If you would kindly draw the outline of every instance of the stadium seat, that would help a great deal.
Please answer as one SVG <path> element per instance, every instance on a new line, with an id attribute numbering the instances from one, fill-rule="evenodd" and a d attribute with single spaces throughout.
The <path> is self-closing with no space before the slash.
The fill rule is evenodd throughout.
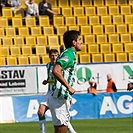
<path id="1" fill-rule="evenodd" d="M 42 55 L 40 56 L 45 55 L 47 54 L 46 51 L 46 46 L 43 46 L 39 45 L 35 47 L 36 49 L 36 55 L 40 55 L 38 56 Z"/>
<path id="2" fill-rule="evenodd" d="M 97 42 L 98 44 L 103 43 L 107 43 L 107 35 L 106 34 L 98 35 L 97 33 L 96 38 L 97 36 Z"/>
<path id="3" fill-rule="evenodd" d="M 117 33 L 127 33 L 127 25 L 125 24 L 118 24 L 116 25 Z"/>
<path id="4" fill-rule="evenodd" d="M 30 65 L 31 64 L 33 65 L 40 64 L 40 57 L 37 55 L 33 55 L 29 56 Z"/>
<path id="5" fill-rule="evenodd" d="M 104 62 L 115 62 L 115 57 L 114 53 L 104 53 Z"/>
<path id="6" fill-rule="evenodd" d="M 61 7 L 68 7 L 69 5 L 68 0 L 58 0 L 58 6 Z M 64 14 L 63 13 L 63 15 L 64 15 Z"/>
<path id="7" fill-rule="evenodd" d="M 77 54 L 81 53 L 85 53 L 83 54 L 87 53 L 87 49 L 85 44 L 82 44 L 81 49 L 81 51 L 77 52 Z"/>
<path id="8" fill-rule="evenodd" d="M 76 25 L 76 20 L 75 16 L 67 16 L 66 18 L 65 16 L 65 21 L 67 26 L 72 25 L 72 26 Z"/>
<path id="9" fill-rule="evenodd" d="M 8 19 L 3 17 L 0 17 L 0 27 L 4 27 L 2 28 L 7 27 L 8 27 Z"/>
<path id="10" fill-rule="evenodd" d="M 74 13 L 74 16 L 83 16 L 84 14 L 84 7 L 79 6 L 81 7 L 75 7 L 74 5 L 73 9 Z"/>
<path id="11" fill-rule="evenodd" d="M 5 36 L 4 28 L 0 27 L 0 38 Z"/>
<path id="12" fill-rule="evenodd" d="M 113 5 L 115 6 L 109 6 L 109 15 L 118 15 L 119 13 L 119 9 L 117 5 Z M 113 0 L 111 0 L 111 1 L 112 1 Z"/>
<path id="13" fill-rule="evenodd" d="M 22 27 L 23 23 L 22 25 L 22 18 L 20 17 L 13 17 L 12 20 L 12 26 L 15 27 Z"/>
<path id="14" fill-rule="evenodd" d="M 92 35 L 84 35 L 84 43 L 87 44 L 92 44 L 93 43 L 94 45 L 95 41 L 95 35 L 91 34 Z"/>
<path id="15" fill-rule="evenodd" d="M 43 31 L 45 36 L 52 35 L 54 35 L 54 29 L 52 25 L 50 26 L 45 26 L 43 27 Z"/>
<path id="16" fill-rule="evenodd" d="M 88 46 L 88 53 L 99 53 L 99 48 L 98 44 L 90 44 L 86 45 Z"/>
<path id="17" fill-rule="evenodd" d="M 104 15 L 107 15 L 108 14 L 107 10 L 107 6 L 97 6 L 97 15 L 102 15 L 100 16 Z"/>
<path id="18" fill-rule="evenodd" d="M 29 63 L 28 56 L 25 56 L 22 55 L 18 56 L 18 64 L 21 65 L 28 65 Z"/>
<path id="19" fill-rule="evenodd" d="M 6 36 L 8 37 L 4 37 L 2 38 L 3 46 L 12 46 L 13 45 L 12 38 L 13 37 Z"/>
<path id="20" fill-rule="evenodd" d="M 49 45 L 48 49 L 49 47 L 49 51 L 51 49 L 57 49 L 59 52 L 60 54 L 60 47 L 57 43 L 56 45 Z"/>
<path id="21" fill-rule="evenodd" d="M 120 38 L 122 43 L 131 42 L 131 34 L 127 33 L 128 34 L 120 34 Z"/>
<path id="22" fill-rule="evenodd" d="M 125 52 L 128 52 L 131 53 L 129 52 L 133 53 L 133 43 L 131 42 L 127 43 L 124 43 L 124 48 Z"/>
<path id="23" fill-rule="evenodd" d="M 89 25 L 81 25 L 80 30 L 81 28 L 81 35 L 84 35 L 91 34 L 91 26 Z"/>
<path id="24" fill-rule="evenodd" d="M 62 16 L 54 16 L 53 19 L 54 26 L 59 26 L 64 25 L 64 17 Z"/>
<path id="25" fill-rule="evenodd" d="M 31 27 L 36 26 L 36 21 L 35 17 L 27 17 L 26 16 L 25 21 L 27 27 Z"/>
<path id="26" fill-rule="evenodd" d="M 12 37 L 16 36 L 16 29 L 13 27 L 7 27 L 6 30 L 6 36 L 12 36 Z"/>
<path id="27" fill-rule="evenodd" d="M 109 41 L 109 43 L 118 43 L 119 42 L 119 38 L 118 34 L 110 34 L 108 35 Z"/>
<path id="28" fill-rule="evenodd" d="M 90 25 L 96 25 L 97 24 L 98 26 L 99 22 L 99 16 L 90 16 L 89 19 Z"/>
<path id="29" fill-rule="evenodd" d="M 77 25 L 69 25 L 68 28 L 70 30 L 78 30 L 79 32 L 79 26 Z M 87 27 L 89 27 L 88 25 Z"/>
<path id="30" fill-rule="evenodd" d="M 32 55 L 32 47 L 30 46 L 22 46 L 22 55 L 29 55 L 27 56 Z"/>
<path id="31" fill-rule="evenodd" d="M 131 33 L 132 35 L 133 31 L 133 24 L 128 24 L 128 29 L 130 34 Z"/>
<path id="32" fill-rule="evenodd" d="M 108 6 L 116 5 L 116 0 L 105 0 L 105 5 Z"/>
<path id="33" fill-rule="evenodd" d="M 128 54 L 129 58 L 129 62 L 133 62 L 133 52 L 132 53 L 128 53 L 129 55 Z"/>
<path id="34" fill-rule="evenodd" d="M 2 56 L 6 56 L 4 57 L 9 56 L 9 47 L 7 46 L 2 46 L 4 47 L 0 47 L 0 59 L 1 57 Z"/>
<path id="35" fill-rule="evenodd" d="M 106 25 L 107 24 L 111 24 L 112 23 L 111 20 L 111 15 L 102 15 L 101 18 L 101 24 Z"/>
<path id="36" fill-rule="evenodd" d="M 24 8 L 15 8 L 14 11 L 14 17 L 24 17 Z"/>
<path id="37" fill-rule="evenodd" d="M 60 7 L 52 7 L 52 11 L 53 11 L 58 14 L 62 14 L 61 13 Z"/>
<path id="38" fill-rule="evenodd" d="M 14 45 L 16 45 L 20 46 L 24 45 L 24 37 L 22 36 L 15 36 L 14 39 Z"/>
<path id="39" fill-rule="evenodd" d="M 41 28 L 42 27 L 40 27 L 34 26 L 36 27 L 31 27 L 31 35 L 36 36 L 42 35 Z"/>
<path id="40" fill-rule="evenodd" d="M 12 18 L 13 17 L 12 10 L 10 7 L 6 7 L 2 8 L 2 16 L 8 18 Z"/>
<path id="41" fill-rule="evenodd" d="M 92 6 L 92 0 L 82 0 L 82 6 L 85 7 Z"/>
<path id="42" fill-rule="evenodd" d="M 125 24 L 132 24 L 133 22 L 133 15 L 129 14 L 131 15 L 125 15 Z"/>
<path id="43" fill-rule="evenodd" d="M 26 45 L 31 45 L 35 46 L 36 44 L 36 37 L 34 36 L 27 36 L 25 37 Z"/>
<path id="44" fill-rule="evenodd" d="M 94 0 L 94 6 L 104 6 L 104 0 Z"/>
<path id="45" fill-rule="evenodd" d="M 43 45 L 41 46 L 46 45 L 47 45 L 47 37 L 45 36 L 37 36 L 37 45 Z"/>
<path id="46" fill-rule="evenodd" d="M 63 35 L 67 30 L 67 26 L 58 26 L 56 27 L 57 31 L 57 35 Z"/>
<path id="47" fill-rule="evenodd" d="M 80 0 L 70 0 L 70 5 L 71 7 L 80 6 Z"/>
<path id="48" fill-rule="evenodd" d="M 103 62 L 103 57 L 101 53 L 97 54 L 92 54 L 92 62 L 94 63 Z"/>
<path id="49" fill-rule="evenodd" d="M 22 36 L 29 36 L 29 31 L 28 27 L 22 27 L 18 28 L 19 30 L 19 35 Z"/>
<path id="50" fill-rule="evenodd" d="M 8 66 L 12 66 L 17 65 L 17 58 L 13 56 L 7 56 L 7 64 Z"/>
<path id="51" fill-rule="evenodd" d="M 119 62 L 127 62 L 127 53 L 116 53 L 116 61 Z"/>
<path id="52" fill-rule="evenodd" d="M 20 47 L 18 46 L 12 46 L 11 48 L 10 46 L 11 56 L 19 56 L 21 54 L 20 49 Z"/>
<path id="53" fill-rule="evenodd" d="M 51 36 L 53 35 L 49 36 L 48 37 L 48 45 L 59 45 L 59 43 L 58 36 L 56 35 Z"/>
<path id="54" fill-rule="evenodd" d="M 96 14 L 96 7 L 94 6 L 88 6 L 90 7 L 86 6 L 85 8 L 85 12 L 86 16 L 95 16 Z"/>
<path id="55" fill-rule="evenodd" d="M 55 0 L 49 0 L 49 4 L 50 2 L 53 7 L 57 7 L 57 1 Z"/>
<path id="56" fill-rule="evenodd" d="M 42 63 L 44 64 L 48 64 L 46 63 L 50 62 L 50 59 L 48 55 L 44 55 L 43 57 L 42 55 Z"/>
<path id="57" fill-rule="evenodd" d="M 113 24 L 123 24 L 123 15 L 113 15 Z"/>
<path id="58" fill-rule="evenodd" d="M 123 44 L 119 43 L 113 43 L 112 45 L 112 49 L 113 53 L 122 53 L 123 51 Z"/>
<path id="59" fill-rule="evenodd" d="M 126 14 L 131 14 L 131 9 L 130 5 L 120 5 L 120 8 L 121 14 L 125 15 Z"/>
<path id="60" fill-rule="evenodd" d="M 100 44 L 100 49 L 101 53 L 111 53 L 111 44 L 107 43 L 105 44 Z"/>
<path id="61" fill-rule="evenodd" d="M 5 66 L 6 64 L 5 57 L 0 57 L 0 66 Z"/>
<path id="62" fill-rule="evenodd" d="M 77 25 L 88 25 L 88 17 L 86 16 L 77 16 Z"/>
<path id="63" fill-rule="evenodd" d="M 93 34 L 103 34 L 103 25 L 94 25 L 92 26 L 93 28 Z"/>
<path id="64" fill-rule="evenodd" d="M 103 26 L 105 27 L 105 33 L 107 34 L 111 34 L 115 33 L 115 25 L 111 24 Z"/>
<path id="65" fill-rule="evenodd" d="M 82 54 L 79 54 L 80 63 L 90 63 L 90 54 L 86 54 L 80 53 Z"/>
<path id="66" fill-rule="evenodd" d="M 72 7 L 65 6 L 67 7 L 62 7 L 62 12 L 63 16 L 72 16 Z M 59 0 L 61 1 L 63 0 Z"/>
<path id="67" fill-rule="evenodd" d="M 129 0 L 129 5 L 132 5 L 133 3 L 133 1 L 131 0 Z"/>
<path id="68" fill-rule="evenodd" d="M 49 26 L 50 25 L 50 21 L 48 16 L 44 15 L 45 16 L 39 16 L 39 24 L 41 27 L 45 26 Z"/>
<path id="69" fill-rule="evenodd" d="M 127 0 L 117 0 L 117 4 L 120 5 L 127 5 Z"/>

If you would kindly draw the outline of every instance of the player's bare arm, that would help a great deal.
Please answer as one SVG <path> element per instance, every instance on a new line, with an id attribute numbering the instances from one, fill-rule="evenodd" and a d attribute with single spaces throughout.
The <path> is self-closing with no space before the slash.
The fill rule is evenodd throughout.
<path id="1" fill-rule="evenodd" d="M 60 64 L 56 64 L 52 72 L 56 79 L 66 87 L 71 95 L 75 93 L 75 90 L 69 86 L 69 85 L 64 78 L 62 74 L 62 66 L 61 68 Z"/>

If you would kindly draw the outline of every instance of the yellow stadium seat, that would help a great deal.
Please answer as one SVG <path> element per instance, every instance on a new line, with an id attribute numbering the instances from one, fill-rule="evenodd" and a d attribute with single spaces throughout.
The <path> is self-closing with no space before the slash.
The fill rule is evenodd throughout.
<path id="1" fill-rule="evenodd" d="M 127 33 L 128 34 L 120 34 L 120 38 L 122 43 L 131 42 L 131 34 Z"/>
<path id="2" fill-rule="evenodd" d="M 15 8 L 14 11 L 14 16 L 17 17 L 24 17 L 24 8 Z"/>
<path id="3" fill-rule="evenodd" d="M 7 64 L 8 66 L 12 66 L 17 65 L 17 58 L 13 56 L 7 56 Z"/>
<path id="4" fill-rule="evenodd" d="M 64 25 L 64 17 L 62 16 L 54 16 L 53 18 L 54 26 L 59 26 Z"/>
<path id="5" fill-rule="evenodd" d="M 28 65 L 29 63 L 28 56 L 25 56 L 22 55 L 18 56 L 18 64 L 21 65 Z"/>
<path id="6" fill-rule="evenodd" d="M 127 43 L 124 43 L 124 46 L 125 52 L 129 52 L 133 53 L 133 43 L 131 42 Z"/>
<path id="7" fill-rule="evenodd" d="M 68 7 L 69 5 L 68 0 L 58 0 L 59 7 Z M 64 14 L 63 13 L 63 15 L 64 15 Z"/>
<path id="8" fill-rule="evenodd" d="M 16 36 L 16 29 L 13 27 L 7 27 L 6 30 L 6 36 L 12 36 L 12 37 Z"/>
<path id="9" fill-rule="evenodd" d="M 94 6 L 103 6 L 104 4 L 104 0 L 94 0 Z"/>
<path id="10" fill-rule="evenodd" d="M 88 44 L 88 53 L 99 53 L 99 49 L 98 44 Z"/>
<path id="11" fill-rule="evenodd" d="M 84 43 L 87 44 L 92 44 L 93 43 L 94 45 L 95 41 L 95 35 L 91 34 L 93 35 L 84 35 Z"/>
<path id="12" fill-rule="evenodd" d="M 20 49 L 20 47 L 18 46 L 12 46 L 11 48 L 10 46 L 11 56 L 17 56 L 21 54 Z"/>
<path id="13" fill-rule="evenodd" d="M 133 33 L 133 24 L 128 24 L 129 33 Z"/>
<path id="14" fill-rule="evenodd" d="M 107 6 L 97 6 L 97 15 L 102 15 L 100 16 L 104 15 L 107 15 L 108 14 L 107 10 Z"/>
<path id="15" fill-rule="evenodd" d="M 25 37 L 26 43 L 26 45 L 34 45 L 32 46 L 36 45 L 36 37 L 34 36 L 27 36 Z"/>
<path id="16" fill-rule="evenodd" d="M 85 12 L 86 16 L 95 16 L 96 14 L 96 7 L 94 6 L 88 6 L 90 7 L 86 6 L 85 8 Z"/>
<path id="17" fill-rule="evenodd" d="M 42 27 L 36 27 L 38 26 L 34 27 L 31 27 L 31 35 L 36 36 L 42 35 L 41 28 Z"/>
<path id="18" fill-rule="evenodd" d="M 74 15 L 75 16 L 83 16 L 84 14 L 84 7 L 80 7 L 82 6 L 78 7 L 73 7 Z"/>
<path id="19" fill-rule="evenodd" d="M 79 31 L 79 26 L 77 25 L 69 25 L 68 28 L 70 30 L 75 30 Z M 88 25 L 87 27 L 89 27 Z"/>
<path id="20" fill-rule="evenodd" d="M 90 54 L 79 54 L 80 63 L 90 63 Z"/>
<path id="21" fill-rule="evenodd" d="M 18 36 L 14 37 L 14 45 L 16 45 L 20 46 L 24 45 L 24 37 L 22 36 Z"/>
<path id="22" fill-rule="evenodd" d="M 118 34 L 110 34 L 108 35 L 109 41 L 109 43 L 118 43 L 119 42 L 119 38 Z"/>
<path id="23" fill-rule="evenodd" d="M 39 24 L 41 27 L 45 26 L 49 26 L 50 25 L 50 21 L 48 16 L 44 15 L 45 16 L 39 16 Z"/>
<path id="24" fill-rule="evenodd" d="M 45 26 L 43 27 L 43 31 L 45 36 L 52 35 L 54 35 L 54 29 L 52 25 L 50 26 Z"/>
<path id="25" fill-rule="evenodd" d="M 125 23 L 128 24 L 132 24 L 133 22 L 133 15 L 125 15 Z"/>
<path id="26" fill-rule="evenodd" d="M 31 64 L 33 65 L 40 64 L 40 57 L 36 55 L 31 55 L 33 56 L 29 56 L 30 65 Z"/>
<path id="27" fill-rule="evenodd" d="M 70 5 L 71 7 L 80 6 L 80 0 L 70 0 Z"/>
<path id="28" fill-rule="evenodd" d="M 50 2 L 53 7 L 57 7 L 57 1 L 55 0 L 49 0 L 49 4 Z"/>
<path id="29" fill-rule="evenodd" d="M 127 33 L 127 25 L 125 24 L 118 24 L 117 26 L 116 24 L 117 32 L 118 33 Z"/>
<path id="30" fill-rule="evenodd" d="M 6 64 L 5 57 L 0 57 L 0 66 L 5 66 Z"/>
<path id="31" fill-rule="evenodd" d="M 48 64 L 46 63 L 50 62 L 50 59 L 48 55 L 44 55 L 43 57 L 42 55 L 42 63 L 44 64 Z"/>
<path id="32" fill-rule="evenodd" d="M 87 49 L 85 44 L 82 44 L 81 51 L 77 52 L 77 54 L 82 53 L 87 53 Z"/>
<path id="33" fill-rule="evenodd" d="M 127 5 L 127 0 L 117 0 L 117 4 L 120 5 Z"/>
<path id="34" fill-rule="evenodd" d="M 129 55 L 128 54 L 129 58 L 129 62 L 133 62 L 133 53 L 128 53 Z"/>
<path id="35" fill-rule="evenodd" d="M 81 35 L 84 35 L 91 34 L 91 26 L 89 25 L 81 25 Z"/>
<path id="36" fill-rule="evenodd" d="M 101 24 L 106 25 L 107 24 L 111 24 L 112 23 L 111 20 L 111 15 L 102 15 L 101 18 Z"/>
<path id="37" fill-rule="evenodd" d="M 0 38 L 5 36 L 4 28 L 0 27 Z"/>
<path id="38" fill-rule="evenodd" d="M 113 5 L 115 6 L 109 6 L 109 15 L 118 15 L 119 13 L 119 9 L 117 5 Z"/>
<path id="39" fill-rule="evenodd" d="M 116 53 L 116 61 L 119 62 L 127 62 L 127 53 Z"/>
<path id="40" fill-rule="evenodd" d="M 2 56 L 6 56 L 4 57 L 9 56 L 9 47 L 7 46 L 2 46 L 4 47 L 0 47 L 0 59 L 1 57 Z"/>
<path id="41" fill-rule="evenodd" d="M 115 33 L 115 25 L 111 24 L 109 25 L 105 25 L 105 33 L 107 34 L 111 34 Z"/>
<path id="42" fill-rule="evenodd" d="M 27 56 L 32 55 L 32 47 L 30 46 L 22 46 L 22 55 L 29 55 Z"/>
<path id="43" fill-rule="evenodd" d="M 19 35 L 22 36 L 29 36 L 29 31 L 28 27 L 20 27 L 19 29 L 18 27 L 19 33 Z"/>
<path id="44" fill-rule="evenodd" d="M 103 57 L 101 53 L 97 54 L 92 54 L 92 62 L 94 63 L 103 62 Z"/>
<path id="45" fill-rule="evenodd" d="M 105 5 L 108 6 L 116 5 L 116 0 L 105 0 Z"/>
<path id="46" fill-rule="evenodd" d="M 56 35 L 52 35 L 54 36 L 48 36 L 48 45 L 59 45 L 59 43 L 58 36 Z"/>
<path id="47" fill-rule="evenodd" d="M 69 7 L 65 6 L 67 7 L 62 7 L 62 12 L 63 16 L 72 16 L 72 7 Z M 63 0 L 59 0 L 61 1 Z"/>
<path id="48" fill-rule="evenodd" d="M 103 25 L 93 25 L 93 34 L 103 34 Z"/>
<path id="49" fill-rule="evenodd" d="M 96 25 L 97 24 L 98 26 L 99 22 L 99 16 L 90 16 L 89 19 L 90 25 Z"/>
<path id="50" fill-rule="evenodd" d="M 132 5 L 133 3 L 133 1 L 131 0 L 129 0 L 129 5 Z"/>
<path id="51" fill-rule="evenodd" d="M 12 13 L 12 9 L 9 7 L 5 7 L 3 8 L 2 9 L 2 15 L 3 17 L 12 18 L 13 14 Z"/>
<path id="52" fill-rule="evenodd" d="M 72 25 L 76 25 L 76 20 L 75 16 L 67 16 L 66 18 L 65 16 L 65 21 L 67 26 Z"/>
<path id="53" fill-rule="evenodd" d="M 8 19 L 6 17 L 4 18 L 5 17 L 0 17 L 0 27 L 8 27 Z"/>
<path id="54" fill-rule="evenodd" d="M 126 14 L 131 14 L 131 9 L 130 5 L 120 5 L 120 8 L 121 14 L 125 15 Z"/>
<path id="55" fill-rule="evenodd" d="M 35 17 L 26 17 L 25 20 L 26 26 L 29 27 L 36 26 L 36 21 Z"/>
<path id="56" fill-rule="evenodd" d="M 62 14 L 61 13 L 60 7 L 53 7 L 52 10 L 53 11 L 58 14 Z"/>
<path id="57" fill-rule="evenodd" d="M 77 25 L 88 25 L 88 17 L 86 16 L 77 16 Z"/>
<path id="58" fill-rule="evenodd" d="M 82 5 L 83 7 L 92 6 L 92 0 L 82 0 Z"/>
<path id="59" fill-rule="evenodd" d="M 114 53 L 104 53 L 104 62 L 115 62 L 115 57 Z"/>
<path id="60" fill-rule="evenodd" d="M 98 44 L 103 43 L 107 43 L 107 35 L 106 34 L 102 34 L 100 35 L 96 35 L 97 39 L 97 42 Z"/>
<path id="61" fill-rule="evenodd" d="M 123 51 L 123 44 L 119 43 L 113 43 L 112 45 L 112 49 L 113 53 L 122 53 Z"/>
<path id="62" fill-rule="evenodd" d="M 123 24 L 123 15 L 113 15 L 113 24 Z"/>
<path id="63" fill-rule="evenodd" d="M 101 53 L 111 53 L 111 44 L 107 43 L 105 44 L 100 44 L 100 47 Z"/>
<path id="64" fill-rule="evenodd" d="M 13 45 L 12 38 L 13 37 L 7 37 L 9 36 L 5 37 L 2 38 L 3 46 L 12 46 Z"/>
<path id="65" fill-rule="evenodd" d="M 63 35 L 67 30 L 67 26 L 58 26 L 56 27 L 57 31 L 57 35 Z"/>
<path id="66" fill-rule="evenodd" d="M 37 36 L 37 45 L 43 45 L 41 46 L 46 45 L 47 45 L 47 40 L 46 36 Z"/>
<path id="67" fill-rule="evenodd" d="M 46 46 L 41 46 L 39 45 L 35 47 L 36 49 L 36 55 L 46 55 Z"/>
<path id="68" fill-rule="evenodd" d="M 57 49 L 59 52 L 60 54 L 60 46 L 58 45 L 49 45 L 49 50 L 52 49 Z"/>
<path id="69" fill-rule="evenodd" d="M 22 27 L 23 23 L 22 25 L 22 21 L 23 21 L 21 17 L 13 17 L 12 20 L 12 26 L 15 27 Z"/>
<path id="70" fill-rule="evenodd" d="M 61 35 L 59 36 L 60 44 L 61 45 L 63 45 L 64 47 L 63 35 Z"/>

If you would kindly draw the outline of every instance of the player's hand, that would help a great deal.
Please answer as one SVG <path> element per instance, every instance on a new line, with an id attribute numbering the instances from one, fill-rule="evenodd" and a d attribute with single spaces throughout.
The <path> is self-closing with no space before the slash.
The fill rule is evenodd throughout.
<path id="1" fill-rule="evenodd" d="M 69 88 L 69 94 L 72 95 L 75 93 L 75 89 L 71 88 Z"/>
<path id="2" fill-rule="evenodd" d="M 48 82 L 49 81 L 45 80 L 41 83 L 44 85 L 46 85 Z"/>

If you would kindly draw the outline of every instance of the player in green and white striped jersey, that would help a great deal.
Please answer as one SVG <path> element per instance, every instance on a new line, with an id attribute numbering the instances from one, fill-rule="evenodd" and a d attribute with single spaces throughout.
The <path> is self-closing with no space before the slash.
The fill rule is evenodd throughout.
<path id="1" fill-rule="evenodd" d="M 70 31 L 66 31 L 63 36 L 64 43 L 66 48 L 66 50 L 61 53 L 56 62 L 56 64 L 54 68 L 53 69 L 53 75 L 54 75 L 56 79 L 52 89 L 53 90 L 51 96 L 50 98 L 49 96 L 49 101 L 48 106 L 50 109 L 52 116 L 53 123 L 55 128 L 55 133 L 67 133 L 67 130 L 70 116 L 69 112 L 70 104 L 71 95 L 75 93 L 75 89 L 71 88 L 73 87 L 73 76 L 75 71 L 76 59 L 76 51 L 81 51 L 82 40 L 81 39 L 79 31 L 72 30 Z"/>

